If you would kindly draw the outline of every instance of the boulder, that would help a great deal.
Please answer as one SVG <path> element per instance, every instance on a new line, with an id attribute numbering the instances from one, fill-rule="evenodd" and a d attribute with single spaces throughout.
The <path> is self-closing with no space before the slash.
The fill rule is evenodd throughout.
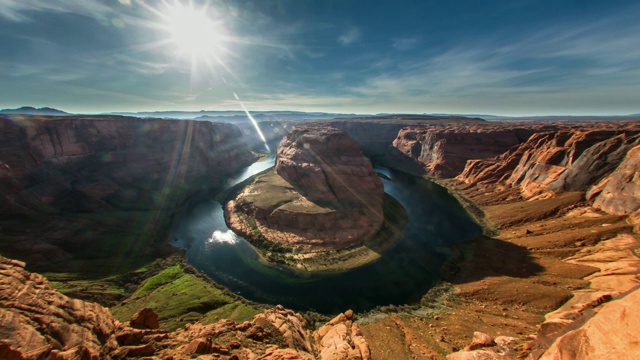
<path id="1" fill-rule="evenodd" d="M 477 332 L 474 332 L 472 342 L 464 350 L 475 350 L 484 347 L 489 347 L 497 345 L 492 337 L 484 333 L 475 331 Z"/>
<path id="2" fill-rule="evenodd" d="M 146 329 L 159 329 L 158 316 L 152 309 L 148 308 L 143 308 L 137 312 L 133 315 L 130 321 L 130 326 L 135 328 Z"/>

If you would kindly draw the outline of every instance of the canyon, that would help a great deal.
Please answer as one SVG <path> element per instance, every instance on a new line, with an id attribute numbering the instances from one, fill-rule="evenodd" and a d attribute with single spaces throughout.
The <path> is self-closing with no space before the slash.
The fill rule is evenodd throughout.
<path id="1" fill-rule="evenodd" d="M 14 329 L 1 335 L 0 354 L 9 358 L 154 357 L 248 358 L 397 359 L 631 358 L 639 356 L 637 322 L 639 258 L 637 254 L 640 225 L 640 123 L 631 121 L 574 124 L 566 122 L 524 123 L 488 122 L 477 119 L 410 117 L 326 121 L 321 123 L 343 129 L 370 157 L 388 166 L 437 182 L 448 188 L 486 230 L 483 235 L 459 245 L 442 271 L 444 281 L 412 304 L 390 304 L 367 313 L 354 314 L 346 309 L 331 320 L 276 307 L 265 308 L 216 289 L 214 285 L 189 272 L 173 276 L 175 265 L 159 263 L 158 269 L 135 270 L 144 263 L 131 257 L 154 259 L 167 257 L 172 251 L 161 246 L 172 212 L 194 195 L 220 188 L 227 177 L 256 159 L 236 126 L 206 122 L 100 117 L 47 118 L 3 116 L 1 125 L 0 220 L 1 254 L 27 263 L 1 258 L 1 318 Z M 170 303 L 158 310 L 161 329 L 135 329 L 130 318 L 148 303 L 160 304 L 159 297 L 191 302 L 181 284 L 195 284 L 210 299 L 176 314 Z M 292 187 L 301 180 L 284 162 L 277 174 Z M 123 277 L 127 278 L 125 295 L 108 293 Z M 108 276 L 116 264 L 122 276 L 116 280 Z M 70 299 L 55 289 L 86 300 Z M 292 144 L 282 151 L 302 150 Z M 49 280 L 31 271 L 43 272 Z"/>
<path id="2" fill-rule="evenodd" d="M 85 272 L 95 276 L 110 274 L 116 269 L 128 271 L 138 263 L 137 258 L 152 259 L 158 256 L 173 214 L 190 196 L 222 186 L 228 177 L 253 162 L 257 157 L 242 140 L 242 134 L 234 125 L 191 121 L 152 120 L 121 117 L 64 117 L 20 116 L 0 117 L 0 206 L 3 255 L 23 259 L 31 269 L 45 272 L 54 269 L 59 273 Z"/>
<path id="3" fill-rule="evenodd" d="M 277 149 L 275 169 L 261 176 L 240 192 L 236 198 L 228 202 L 225 208 L 225 219 L 233 231 L 258 244 L 270 248 L 274 245 L 300 253 L 311 253 L 331 251 L 360 245 L 377 235 L 383 224 L 383 185 L 368 159 L 346 133 L 335 128 L 315 126 L 297 126 L 285 136 Z"/>

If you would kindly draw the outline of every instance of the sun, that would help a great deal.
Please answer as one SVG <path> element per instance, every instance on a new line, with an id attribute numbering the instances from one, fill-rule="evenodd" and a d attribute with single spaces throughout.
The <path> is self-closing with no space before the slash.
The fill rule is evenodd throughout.
<path id="1" fill-rule="evenodd" d="M 174 45 L 179 55 L 195 60 L 199 59 L 209 61 L 213 59 L 220 61 L 221 54 L 225 52 L 224 43 L 226 38 L 222 24 L 213 20 L 209 15 L 207 5 L 197 10 L 192 3 L 185 5 L 178 1 L 175 1 L 171 4 L 166 4 L 166 8 L 162 10 L 161 15 L 164 21 L 161 27 L 169 34 L 169 41 Z"/>

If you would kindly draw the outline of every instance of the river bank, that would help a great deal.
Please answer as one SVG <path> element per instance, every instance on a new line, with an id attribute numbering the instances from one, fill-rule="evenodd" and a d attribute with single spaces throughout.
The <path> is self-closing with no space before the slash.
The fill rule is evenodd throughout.
<path id="1" fill-rule="evenodd" d="M 637 254 L 629 250 L 638 248 L 638 237 L 625 216 L 610 215 L 593 209 L 585 202 L 583 192 L 563 193 L 547 200 L 524 201 L 509 189 L 470 186 L 453 180 L 438 180 L 439 184 L 447 187 L 460 201 L 483 227 L 485 234 L 457 247 L 450 261 L 442 270 L 447 282 L 424 296 L 419 308 L 389 307 L 361 319 L 361 325 L 375 358 L 413 359 L 420 358 L 444 359 L 447 355 L 465 349 L 471 342 L 475 332 L 482 332 L 500 340 L 498 345 L 486 347 L 484 356 L 508 359 L 540 356 L 563 331 L 558 318 L 566 317 L 569 310 L 593 308 L 610 299 L 622 297 L 632 289 L 639 267 Z M 595 262 L 590 255 L 603 254 Z M 611 267 L 625 270 L 610 271 Z M 542 325 L 550 321 L 554 326 Z"/>

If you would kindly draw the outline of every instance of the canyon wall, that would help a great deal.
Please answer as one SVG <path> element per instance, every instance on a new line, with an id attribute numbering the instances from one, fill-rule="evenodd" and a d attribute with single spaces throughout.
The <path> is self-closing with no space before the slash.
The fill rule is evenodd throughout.
<path id="1" fill-rule="evenodd" d="M 588 192 L 587 198 L 593 202 L 594 206 L 609 213 L 621 215 L 632 213 L 640 208 L 640 193 L 636 174 L 640 168 L 637 148 L 640 143 L 640 125 L 635 124 L 605 126 L 586 126 L 579 129 L 562 128 L 557 131 L 536 133 L 525 142 L 494 158 L 468 161 L 467 165 L 457 179 L 469 184 L 498 182 L 517 189 L 523 198 L 528 199 L 553 197 L 557 193 L 568 191 L 577 191 Z"/>
<path id="2" fill-rule="evenodd" d="M 493 124 L 484 126 L 466 125 L 436 128 L 422 127 L 405 127 L 399 133 L 393 144 L 399 151 L 422 165 L 428 175 L 441 178 L 452 178 L 470 185 L 496 184 L 517 189 L 520 196 L 527 199 L 552 197 L 556 193 L 568 191 L 589 191 L 588 198 L 594 202 L 594 206 L 611 213 L 628 214 L 640 208 L 640 193 L 637 188 L 638 152 L 635 148 L 640 144 L 640 124 L 632 122 L 573 125 L 560 124 L 538 125 Z"/>
<path id="3" fill-rule="evenodd" d="M 455 124 L 482 124 L 486 123 L 484 120 L 476 118 L 470 118 L 458 116 L 438 116 L 416 115 L 382 115 L 368 118 L 338 119 L 324 122 L 331 126 L 345 131 L 358 145 L 368 157 L 385 156 L 401 129 L 408 126 L 438 127 Z"/>
<path id="4" fill-rule="evenodd" d="M 407 124 L 397 123 L 375 122 L 369 122 L 351 119 L 353 120 L 333 121 L 329 122 L 330 126 L 345 131 L 358 145 L 362 150 L 364 154 L 370 157 L 385 155 L 386 149 L 390 147 L 399 130 L 403 128 Z"/>
<path id="5" fill-rule="evenodd" d="M 496 126 L 483 125 L 477 126 L 462 125 L 460 126 L 447 126 L 435 128 L 417 127 L 407 127 L 402 129 L 393 142 L 393 146 L 404 154 L 423 164 L 428 173 L 433 176 L 442 177 L 454 177 L 463 171 L 468 160 L 490 158 L 502 154 L 510 148 L 519 144 L 535 130 L 521 129 L 513 129 Z"/>
<path id="6" fill-rule="evenodd" d="M 254 157 L 242 141 L 242 134 L 237 127 L 229 124 L 204 122 L 116 117 L 76 117 L 56 118 L 15 116 L 0 118 L 0 212 L 27 212 L 36 210 L 63 211 L 97 211 L 113 209 L 140 210 L 169 208 L 189 194 L 221 185 L 226 177 L 253 161 Z"/>
<path id="7" fill-rule="evenodd" d="M 624 159 L 614 172 L 605 177 L 597 184 L 590 189 L 586 196 L 594 201 L 593 206 L 609 213 L 619 215 L 637 213 L 640 209 L 640 146 L 636 146 L 628 151 Z"/>

